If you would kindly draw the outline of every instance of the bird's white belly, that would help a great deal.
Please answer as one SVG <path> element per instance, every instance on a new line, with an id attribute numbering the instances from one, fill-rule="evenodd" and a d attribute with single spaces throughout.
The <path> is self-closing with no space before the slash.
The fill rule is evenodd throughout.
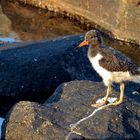
<path id="1" fill-rule="evenodd" d="M 102 55 L 98 53 L 95 57 L 89 57 L 89 59 L 93 67 L 98 74 L 102 77 L 103 81 L 106 86 L 112 83 L 113 82 L 119 83 L 123 81 L 131 81 L 132 79 L 132 77 L 128 71 L 126 72 L 111 72 L 100 66 L 99 61 L 100 60 L 104 57 Z"/>

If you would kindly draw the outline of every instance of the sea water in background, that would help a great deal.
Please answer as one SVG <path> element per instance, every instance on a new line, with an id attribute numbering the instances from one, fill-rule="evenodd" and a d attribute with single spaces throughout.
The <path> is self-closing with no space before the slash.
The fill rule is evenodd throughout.
<path id="1" fill-rule="evenodd" d="M 1 138 L 1 130 L 2 124 L 4 120 L 3 118 L 0 118 L 0 140 Z"/>
<path id="2" fill-rule="evenodd" d="M 5 37 L 0 37 L 0 42 L 7 42 L 12 43 L 13 42 L 17 42 L 17 40 L 13 38 Z"/>

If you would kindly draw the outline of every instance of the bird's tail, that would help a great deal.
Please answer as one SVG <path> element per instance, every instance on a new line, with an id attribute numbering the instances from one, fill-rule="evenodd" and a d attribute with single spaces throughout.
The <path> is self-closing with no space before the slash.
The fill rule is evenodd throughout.
<path id="1" fill-rule="evenodd" d="M 140 84 L 140 67 L 138 67 L 137 71 L 137 75 L 134 75 L 132 79 L 133 82 L 138 83 Z"/>
<path id="2" fill-rule="evenodd" d="M 140 76 L 140 67 L 138 67 L 138 70 Z"/>
<path id="3" fill-rule="evenodd" d="M 140 84 L 140 75 L 134 75 L 132 79 L 133 82 L 138 83 Z"/>

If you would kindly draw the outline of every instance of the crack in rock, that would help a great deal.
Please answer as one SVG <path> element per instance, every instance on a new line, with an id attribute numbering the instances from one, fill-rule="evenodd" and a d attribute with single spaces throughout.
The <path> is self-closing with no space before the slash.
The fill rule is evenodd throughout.
<path id="1" fill-rule="evenodd" d="M 73 134 L 74 133 L 80 135 L 78 136 L 82 136 L 82 134 L 78 132 L 74 131 L 74 130 L 79 124 L 88 119 L 94 115 L 99 111 L 107 107 L 112 103 L 115 101 L 116 101 L 117 98 L 114 99 L 113 97 L 111 101 L 111 97 L 110 100 L 109 104 L 102 106 L 94 110 L 93 111 L 90 115 L 81 119 L 75 123 L 74 124 L 70 124 L 70 131 L 66 137 L 65 140 L 69 140 L 69 139 L 72 133 Z M 99 99 L 100 101 L 103 99 Z M 98 100 L 97 99 L 97 101 L 98 101 Z"/>

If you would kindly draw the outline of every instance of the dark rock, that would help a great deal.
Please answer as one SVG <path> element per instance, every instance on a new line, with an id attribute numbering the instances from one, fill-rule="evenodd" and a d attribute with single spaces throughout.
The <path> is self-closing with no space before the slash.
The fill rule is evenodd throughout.
<path id="1" fill-rule="evenodd" d="M 8 140 L 26 139 L 28 140 L 32 139 L 37 140 L 45 139 L 46 140 L 58 140 L 91 139 L 113 139 L 117 140 L 122 139 L 140 139 L 140 100 L 135 101 L 135 98 L 131 97 L 126 98 L 124 103 L 119 106 L 115 107 L 107 107 L 103 109 L 98 111 L 92 116 L 86 120 L 82 122 L 74 128 L 70 128 L 71 124 L 75 124 L 77 122 L 81 119 L 90 115 L 95 109 L 91 107 L 91 103 L 96 99 L 105 95 L 105 88 L 103 83 L 99 83 L 88 81 L 74 81 L 66 83 L 59 86 L 56 90 L 54 94 L 43 105 L 31 102 L 20 102 L 14 106 L 7 116 L 4 124 L 3 125 L 3 130 L 2 137 Z M 119 96 L 118 92 L 113 91 L 112 96 Z M 136 97 L 140 99 L 140 94 Z"/>
<path id="2" fill-rule="evenodd" d="M 6 42 L 1 41 L 0 40 L 0 45 L 2 45 Z"/>
<path id="3" fill-rule="evenodd" d="M 87 48 L 79 49 L 75 48 L 83 38 L 83 36 L 78 35 L 76 36 L 69 36 L 52 40 L 46 41 L 23 43 L 17 43 L 5 44 L 1 45 L 0 50 L 0 102 L 4 107 L 8 103 L 9 106 L 14 103 L 20 100 L 28 100 L 33 101 L 44 102 L 53 92 L 57 86 L 64 82 L 69 81 L 76 79 L 80 80 L 81 79 L 88 79 L 98 81 L 100 79 L 91 67 L 87 59 L 86 54 Z"/>

